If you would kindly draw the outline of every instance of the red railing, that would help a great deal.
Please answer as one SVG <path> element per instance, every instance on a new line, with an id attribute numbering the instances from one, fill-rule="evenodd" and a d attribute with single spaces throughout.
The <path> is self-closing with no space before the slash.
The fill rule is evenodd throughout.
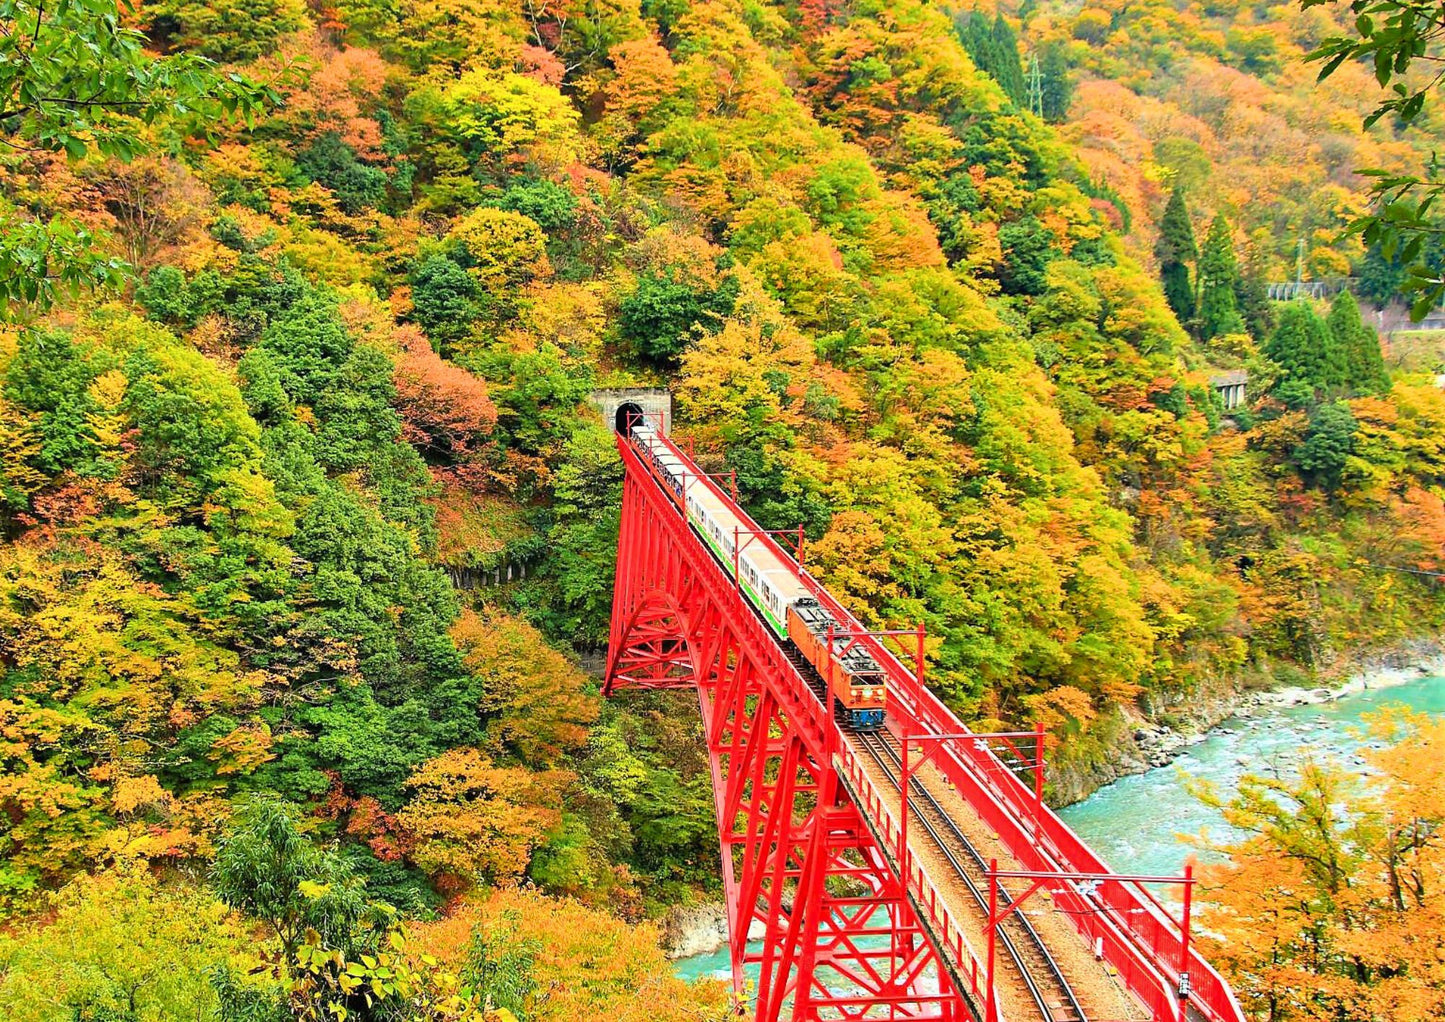
<path id="1" fill-rule="evenodd" d="M 1188 974 L 1188 1004 L 1210 1022 L 1247 1022 L 1227 982 L 1191 947 L 1185 960 L 1182 930 L 1148 889 L 1134 884 L 1102 882 L 1089 891 L 1067 883 L 1051 889 L 1056 902 L 1119 975 L 1123 984 L 1153 1012 L 1156 1020 L 1182 1020 L 1185 1014 L 1178 996 L 1181 973 Z M 980 818 L 990 826 L 1023 869 L 1101 875 L 1113 871 L 1050 809 L 1037 810 L 1031 793 L 984 742 L 948 741 L 932 761 Z M 919 690 L 914 673 L 905 668 L 894 651 L 872 636 L 861 638 L 887 672 L 890 716 L 912 734 L 957 734 L 968 730 L 931 690 Z M 762 533 L 730 495 L 705 474 L 670 439 L 661 438 L 694 476 L 687 485 L 705 485 L 758 533 L 758 538 L 786 565 L 846 629 L 863 633 L 866 628 L 770 535 Z M 879 826 L 896 826 L 862 769 L 844 752 L 842 759 L 846 775 L 862 777 L 860 792 Z M 957 963 L 974 973 L 976 993 L 983 982 L 977 974 L 977 958 L 951 918 L 939 919 Z M 932 891 L 921 903 L 926 913 L 943 910 Z M 918 884 L 927 878 L 919 871 Z"/>

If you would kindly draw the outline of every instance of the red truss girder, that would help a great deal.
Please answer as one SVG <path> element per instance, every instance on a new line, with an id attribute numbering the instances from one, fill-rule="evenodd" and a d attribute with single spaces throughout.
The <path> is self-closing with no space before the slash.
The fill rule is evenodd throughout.
<path id="1" fill-rule="evenodd" d="M 733 983 L 741 1005 L 744 1001 L 744 964 L 757 965 L 756 1019 L 964 1019 L 969 1015 L 858 810 L 840 782 L 831 753 L 837 732 L 818 701 L 722 570 L 627 444 L 620 444 L 626 466 L 606 689 L 696 687 L 711 765 L 729 923 Z M 749 931 L 761 938 L 761 950 L 748 950 Z"/>

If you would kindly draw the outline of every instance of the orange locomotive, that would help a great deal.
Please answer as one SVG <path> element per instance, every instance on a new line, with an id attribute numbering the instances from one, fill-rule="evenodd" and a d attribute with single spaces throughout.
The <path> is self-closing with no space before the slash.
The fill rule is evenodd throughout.
<path id="1" fill-rule="evenodd" d="M 844 630 L 813 597 L 803 597 L 792 602 L 787 609 L 787 629 L 789 638 L 824 680 L 831 683 L 835 699 L 840 708 L 843 723 L 857 731 L 874 731 L 883 727 L 886 701 L 885 673 L 866 648 L 850 639 L 835 635 L 832 641 L 832 656 L 827 650 L 829 625 L 837 632 Z"/>

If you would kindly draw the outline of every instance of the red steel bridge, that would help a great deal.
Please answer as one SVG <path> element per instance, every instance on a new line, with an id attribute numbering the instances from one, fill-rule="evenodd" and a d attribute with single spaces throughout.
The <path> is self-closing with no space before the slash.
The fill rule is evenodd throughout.
<path id="1" fill-rule="evenodd" d="M 729 924 L 732 972 L 739 1008 L 766 1022 L 781 1019 L 932 1019 L 1006 1022 L 1245 1022 L 1231 990 L 1189 943 L 1190 877 L 1118 876 L 1041 802 L 1042 740 L 1035 734 L 973 734 L 925 687 L 922 631 L 871 634 L 799 564 L 801 545 L 790 551 L 738 509 L 728 489 L 702 472 L 671 440 L 661 440 L 683 465 L 685 487 L 707 487 L 747 525 L 738 542 L 768 544 L 856 643 L 862 643 L 887 672 L 886 730 L 872 735 L 849 731 L 836 722 L 826 689 L 743 596 L 735 568 L 718 559 L 688 522 L 685 506 L 634 437 L 618 436 L 626 471 L 605 691 L 690 687 L 697 692 L 711 767 Z M 1157 894 L 1169 882 L 1181 898 Z M 1031 785 L 1014 771 L 1028 765 Z"/>

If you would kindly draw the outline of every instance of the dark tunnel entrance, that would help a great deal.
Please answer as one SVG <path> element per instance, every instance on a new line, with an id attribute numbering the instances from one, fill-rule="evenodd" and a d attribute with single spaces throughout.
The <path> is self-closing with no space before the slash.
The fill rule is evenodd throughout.
<path id="1" fill-rule="evenodd" d="M 643 409 L 637 404 L 633 402 L 624 402 L 617 409 L 614 425 L 616 432 L 625 437 L 630 435 L 632 428 L 643 420 Z"/>

